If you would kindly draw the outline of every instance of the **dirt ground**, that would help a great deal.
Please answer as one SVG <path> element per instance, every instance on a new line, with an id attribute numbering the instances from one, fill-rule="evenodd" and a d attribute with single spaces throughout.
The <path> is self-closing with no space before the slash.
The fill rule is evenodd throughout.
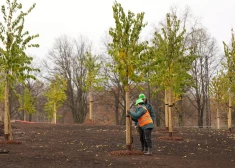
<path id="1" fill-rule="evenodd" d="M 5 144 L 3 136 L 0 136 L 0 150 L 6 150 L 10 152 L 6 153 L 0 153 L 0 167 L 9 168 L 98 168 L 104 168 L 108 167 L 121 168 L 156 168 L 231 168 L 235 168 L 235 134 L 229 132 L 224 130 L 219 131 L 203 128 L 204 129 L 192 128 L 174 128 L 173 136 L 182 138 L 184 140 L 165 140 L 159 139 L 169 136 L 163 128 L 155 128 L 153 132 L 153 156 L 146 156 L 142 154 L 138 155 L 113 155 L 118 151 L 125 151 L 125 126 L 93 125 L 83 124 L 85 125 L 72 125 L 24 123 L 14 123 L 13 124 L 13 130 L 14 140 L 22 144 Z M 133 129 L 133 142 L 132 146 L 133 150 L 139 152 L 140 145 L 137 133 Z"/>

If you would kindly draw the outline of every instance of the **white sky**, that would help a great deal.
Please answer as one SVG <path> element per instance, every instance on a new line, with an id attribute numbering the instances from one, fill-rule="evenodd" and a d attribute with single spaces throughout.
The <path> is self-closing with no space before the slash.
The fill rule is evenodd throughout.
<path id="1" fill-rule="evenodd" d="M 91 41 L 92 41 L 96 51 L 99 51 L 101 47 L 101 40 L 110 27 L 114 26 L 114 21 L 112 11 L 112 7 L 114 0 L 17 0 L 22 3 L 24 8 L 28 9 L 35 1 L 36 7 L 26 18 L 25 30 L 29 31 L 31 35 L 36 34 L 41 35 L 38 39 L 34 41 L 40 45 L 40 48 L 27 51 L 32 55 L 39 58 L 46 58 L 48 51 L 53 45 L 55 38 L 59 37 L 62 35 L 67 35 L 76 38 L 82 35 L 86 37 Z M 231 34 L 231 28 L 235 28 L 235 0 L 116 0 L 123 5 L 122 6 L 126 12 L 129 10 L 135 13 L 145 12 L 145 17 L 144 19 L 148 24 L 144 31 L 144 36 L 148 36 L 153 25 L 158 25 L 159 21 L 165 18 L 166 13 L 169 12 L 170 6 L 177 5 L 179 9 L 183 10 L 187 4 L 191 8 L 193 15 L 201 18 L 203 24 L 208 30 L 211 35 L 216 38 L 218 43 L 222 51 L 222 41 L 230 42 Z M 0 0 L 1 7 L 5 2 L 5 0 Z"/>

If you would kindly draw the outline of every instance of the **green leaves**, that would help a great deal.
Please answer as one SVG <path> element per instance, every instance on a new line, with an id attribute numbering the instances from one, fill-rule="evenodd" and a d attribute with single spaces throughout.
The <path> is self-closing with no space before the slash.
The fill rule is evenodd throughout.
<path id="1" fill-rule="evenodd" d="M 84 64 L 88 71 L 88 73 L 86 79 L 86 85 L 82 88 L 87 91 L 88 90 L 92 88 L 93 89 L 98 90 L 102 89 L 101 85 L 100 84 L 107 79 L 104 78 L 106 77 L 103 77 L 100 75 L 99 74 L 101 67 L 101 61 L 100 63 L 96 62 L 98 61 L 98 57 L 97 56 L 93 56 L 90 52 L 87 52 L 85 55 L 85 57 Z"/>
<path id="2" fill-rule="evenodd" d="M 144 13 L 138 13 L 135 18 L 135 14 L 130 11 L 126 15 L 120 3 L 115 2 L 113 6 L 113 15 L 115 22 L 115 28 L 110 28 L 109 33 L 113 40 L 109 45 L 110 48 L 108 53 L 111 55 L 116 64 L 116 72 L 118 72 L 120 79 L 124 85 L 128 85 L 130 80 L 136 82 L 140 81 L 140 71 L 139 71 L 141 64 L 140 56 L 146 47 L 147 42 L 140 43 L 138 42 L 140 34 L 145 25 L 143 22 L 144 17 Z"/>
<path id="3" fill-rule="evenodd" d="M 228 95 L 225 93 L 228 93 L 233 94 L 235 91 L 235 84 L 234 86 L 235 80 L 235 45 L 235 35 L 233 29 L 231 32 L 232 37 L 231 40 L 231 46 L 229 46 L 224 42 L 223 41 L 224 47 L 224 51 L 226 59 L 226 61 L 222 63 L 224 70 L 225 71 L 220 73 L 223 75 L 223 78 L 219 78 L 219 76 L 217 80 L 221 80 L 222 80 L 222 84 L 224 88 L 223 87 L 224 94 L 226 94 L 224 98 L 225 98 L 225 101 L 228 101 Z M 217 79 L 213 79 L 215 80 Z M 220 81 L 217 81 L 218 82 Z"/>
<path id="4" fill-rule="evenodd" d="M 3 78 L 1 74 L 0 75 L 0 80 L 1 78 L 0 83 L 0 102 L 3 102 L 4 100 L 4 90 L 5 86 L 3 81 L 2 80 Z"/>
<path id="5" fill-rule="evenodd" d="M 4 4 L 2 7 L 3 21 L 1 18 L 0 25 L 0 40 L 3 45 L 0 50 L 0 66 L 2 71 L 6 73 L 6 78 L 9 78 L 12 85 L 15 82 L 24 82 L 25 79 L 30 78 L 36 78 L 31 75 L 27 75 L 32 71 L 40 71 L 37 69 L 31 68 L 30 66 L 32 58 L 26 55 L 25 50 L 29 47 L 39 47 L 39 44 L 30 44 L 33 39 L 39 37 L 39 35 L 30 36 L 28 31 L 23 32 L 24 26 L 25 17 L 30 13 L 35 6 L 35 4 L 26 12 L 21 11 L 22 5 L 15 0 L 12 2 L 9 0 L 6 1 L 6 7 Z"/>
<path id="6" fill-rule="evenodd" d="M 49 118 L 52 118 L 54 110 L 57 112 L 57 111 L 63 104 L 67 97 L 65 92 L 67 88 L 67 81 L 62 76 L 58 76 L 56 75 L 54 80 L 51 83 L 48 89 L 44 94 L 47 99 L 47 101 L 44 108 L 47 113 Z M 53 108 L 56 107 L 56 109 Z"/>
<path id="7" fill-rule="evenodd" d="M 25 18 L 31 11 L 35 7 L 35 3 L 25 14 L 22 10 L 22 4 L 18 3 L 17 4 L 17 0 L 6 0 L 6 6 L 2 4 L 2 13 L 3 19 L 0 18 L 0 42 L 2 45 L 0 49 L 0 73 L 3 73 L 4 75 L 5 94 L 4 98 L 6 106 L 4 116 L 4 132 L 8 135 L 10 132 L 10 138 L 12 141 L 12 134 L 10 118 L 7 117 L 10 116 L 9 109 L 10 109 L 9 96 L 9 88 L 14 87 L 12 87 L 14 83 L 19 82 L 24 83 L 26 78 L 30 77 L 35 78 L 35 77 L 28 74 L 32 71 L 37 70 L 30 67 L 31 62 L 32 58 L 26 55 L 25 51 L 28 45 L 36 36 L 29 36 L 27 32 L 23 33 L 24 24 Z M 30 111 L 35 111 L 31 108 L 30 106 Z M 6 136 L 7 141 L 8 140 L 8 136 Z"/>
<path id="8" fill-rule="evenodd" d="M 23 110 L 29 114 L 32 114 L 36 112 L 35 105 L 35 99 L 32 95 L 32 94 L 28 88 L 24 88 L 23 95 L 21 95 L 17 94 L 17 95 L 19 99 L 20 106 L 19 111 Z"/>
<path id="9" fill-rule="evenodd" d="M 156 31 L 154 37 L 153 41 L 154 47 L 152 50 L 154 50 L 152 58 L 153 62 L 152 63 L 153 66 L 151 70 L 154 71 L 152 78 L 151 76 L 151 81 L 152 85 L 157 86 L 163 89 L 168 88 L 172 88 L 175 94 L 180 94 L 183 88 L 186 85 L 190 84 L 190 79 L 191 77 L 188 72 L 195 58 L 195 56 L 185 53 L 188 53 L 184 47 L 184 35 L 186 30 L 180 30 L 180 20 L 177 20 L 177 16 L 168 14 L 166 16 L 166 25 L 161 28 L 161 32 Z"/>
<path id="10" fill-rule="evenodd" d="M 211 82 L 210 85 L 209 89 L 211 97 L 218 102 L 223 103 L 221 102 L 226 103 L 228 100 L 228 93 L 229 85 L 229 81 L 225 74 L 221 71 L 218 73 L 217 73 L 215 77 L 213 77 Z"/>
<path id="11" fill-rule="evenodd" d="M 224 42 L 223 41 L 224 46 L 224 50 L 226 59 L 226 62 L 223 64 L 224 68 L 229 72 L 227 72 L 229 80 L 230 80 L 231 84 L 235 82 L 235 74 L 234 76 L 235 72 L 235 35 L 232 29 L 231 47 L 230 47 Z"/>

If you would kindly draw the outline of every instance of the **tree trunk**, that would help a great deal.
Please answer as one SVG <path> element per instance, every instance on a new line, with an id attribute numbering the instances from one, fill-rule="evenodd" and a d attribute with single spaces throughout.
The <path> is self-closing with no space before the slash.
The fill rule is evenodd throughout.
<path id="1" fill-rule="evenodd" d="M 119 105 L 118 107 L 119 103 L 119 99 L 118 101 L 119 96 L 115 98 L 115 117 L 116 125 L 119 125 Z"/>
<path id="2" fill-rule="evenodd" d="M 148 96 L 148 101 L 151 105 L 151 100 L 150 87 L 150 82 L 148 80 L 147 85 L 148 89 L 147 98 Z"/>
<path id="3" fill-rule="evenodd" d="M 179 108 L 178 112 L 179 112 L 178 118 L 179 126 L 184 126 L 183 113 L 183 97 L 184 96 L 180 95 L 180 99 L 178 103 L 178 110 Z"/>
<path id="4" fill-rule="evenodd" d="M 232 101 L 231 92 L 229 92 L 229 106 L 228 119 L 228 127 L 229 131 L 232 131 Z"/>
<path id="5" fill-rule="evenodd" d="M 220 121 L 219 108 L 219 103 L 218 103 L 216 115 L 217 119 L 217 128 L 219 131 L 220 127 Z"/>
<path id="6" fill-rule="evenodd" d="M 126 117 L 126 149 L 129 151 L 131 151 L 132 138 L 131 131 L 131 124 L 132 122 L 131 117 Z M 131 109 L 130 108 L 130 99 L 129 101 L 130 95 L 129 90 L 129 86 L 126 86 L 125 88 L 126 94 L 126 115 L 128 115 L 128 111 L 127 110 Z"/>
<path id="7" fill-rule="evenodd" d="M 26 115 L 24 109 L 24 90 L 25 90 L 23 85 L 22 92 L 22 113 L 23 121 L 26 121 Z"/>
<path id="8" fill-rule="evenodd" d="M 160 127 L 161 126 L 161 122 L 160 118 L 161 110 L 162 104 L 161 106 L 161 101 L 159 101 L 160 99 L 160 94 L 161 93 L 157 92 L 156 96 L 155 100 L 156 98 L 156 105 L 155 103 L 156 110 L 153 111 L 155 111 L 156 119 L 156 123 L 157 127 Z"/>
<path id="9" fill-rule="evenodd" d="M 10 116 L 9 107 L 9 84 L 8 73 L 6 73 L 6 78 L 5 93 L 5 106 L 4 121 L 4 134 L 5 140 L 10 140 L 8 139 L 12 140 L 13 139 L 12 137 L 12 133 L 10 128 L 11 128 Z"/>
<path id="10" fill-rule="evenodd" d="M 210 107 L 210 103 L 209 88 L 209 74 L 208 59 L 208 55 L 206 55 L 205 58 L 205 99 L 206 97 L 205 105 L 206 121 L 206 125 L 208 129 L 211 125 L 211 120 Z"/>
<path id="11" fill-rule="evenodd" d="M 32 120 L 32 114 L 28 114 L 28 121 L 31 122 Z"/>
<path id="12" fill-rule="evenodd" d="M 199 128 L 203 128 L 203 113 L 199 108 L 198 110 L 198 126 Z"/>
<path id="13" fill-rule="evenodd" d="M 168 112 L 169 114 L 168 107 L 168 91 L 166 88 L 165 93 L 165 124 L 167 131 L 169 128 L 169 119 L 168 121 L 169 117 Z"/>
<path id="14" fill-rule="evenodd" d="M 56 124 L 57 120 L 56 122 L 56 102 L 54 102 L 53 107 L 54 105 L 53 114 L 53 119 L 52 123 Z"/>
<path id="15" fill-rule="evenodd" d="M 27 121 L 27 117 L 25 111 L 23 112 L 24 120 L 25 121 Z"/>
<path id="16" fill-rule="evenodd" d="M 172 92 L 171 87 L 168 91 L 168 102 L 169 106 L 168 104 L 169 108 L 168 111 L 169 109 L 169 137 L 172 137 L 173 131 L 172 116 L 172 105 L 173 107 L 172 102 Z"/>
<path id="17" fill-rule="evenodd" d="M 89 115 L 90 113 L 89 117 L 90 121 L 93 121 L 93 102 L 92 89 L 90 89 L 89 96 L 89 101 L 90 99 L 89 104 Z"/>
<path id="18" fill-rule="evenodd" d="M 10 114 L 8 114 L 9 128 L 9 140 L 13 140 L 12 128 L 11 123 Z"/>

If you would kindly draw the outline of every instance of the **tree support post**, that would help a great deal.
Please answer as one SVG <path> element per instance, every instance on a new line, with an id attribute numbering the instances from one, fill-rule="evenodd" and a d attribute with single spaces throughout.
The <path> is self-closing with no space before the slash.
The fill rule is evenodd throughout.
<path id="1" fill-rule="evenodd" d="M 170 96 L 168 97 L 169 111 L 169 137 L 172 137 L 173 136 L 173 132 L 172 117 L 172 105 L 173 107 L 172 102 L 172 91 L 170 87 L 168 94 Z"/>
<path id="2" fill-rule="evenodd" d="M 92 121 L 93 121 L 93 100 L 92 91 L 90 88 L 89 97 L 90 100 L 89 105 L 89 120 Z"/>
<path id="3" fill-rule="evenodd" d="M 228 128 L 231 133 L 232 130 L 232 103 L 231 92 L 229 92 L 229 106 L 228 119 Z"/>
<path id="4" fill-rule="evenodd" d="M 166 130 L 169 130 L 169 112 L 168 109 L 169 111 L 168 104 L 168 91 L 169 90 L 165 89 L 165 124 Z"/>
<path id="5" fill-rule="evenodd" d="M 132 121 L 131 116 L 130 117 L 126 117 L 126 149 L 129 151 L 131 151 L 132 138 L 131 131 L 131 125 Z M 130 95 L 129 90 L 129 86 L 127 86 L 125 87 L 126 95 L 126 115 L 130 115 L 128 114 L 128 110 L 130 109 L 130 101 L 129 99 Z"/>
<path id="6" fill-rule="evenodd" d="M 10 125 L 9 118 L 9 82 L 7 78 L 6 76 L 6 78 L 5 93 L 5 106 L 4 121 L 4 136 L 5 140 L 9 140 L 9 123 Z M 5 75 L 7 76 L 8 74 Z"/>

